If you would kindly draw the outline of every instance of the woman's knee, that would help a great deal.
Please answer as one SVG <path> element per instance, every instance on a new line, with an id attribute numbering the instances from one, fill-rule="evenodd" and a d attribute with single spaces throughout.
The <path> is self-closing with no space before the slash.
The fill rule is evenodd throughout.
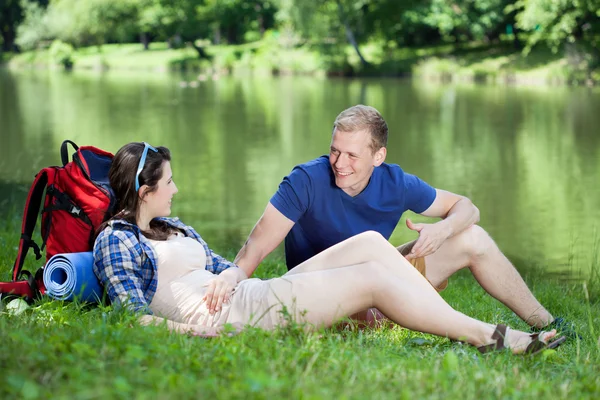
<path id="1" fill-rule="evenodd" d="M 370 230 L 361 233 L 355 236 L 356 240 L 360 243 L 371 248 L 375 248 L 384 244 L 388 244 L 388 242 L 382 234 L 376 231 Z"/>

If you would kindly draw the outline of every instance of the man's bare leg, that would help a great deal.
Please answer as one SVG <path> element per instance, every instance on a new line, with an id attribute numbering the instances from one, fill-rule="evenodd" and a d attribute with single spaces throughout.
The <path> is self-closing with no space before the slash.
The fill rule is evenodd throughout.
<path id="1" fill-rule="evenodd" d="M 425 257 L 427 279 L 435 286 L 439 285 L 460 269 L 469 268 L 480 285 L 492 296 L 504 304 L 531 326 L 544 327 L 553 321 L 553 317 L 539 302 L 533 295 L 516 269 L 504 255 L 493 240 L 482 227 L 475 225 L 449 239 L 433 254 Z"/>

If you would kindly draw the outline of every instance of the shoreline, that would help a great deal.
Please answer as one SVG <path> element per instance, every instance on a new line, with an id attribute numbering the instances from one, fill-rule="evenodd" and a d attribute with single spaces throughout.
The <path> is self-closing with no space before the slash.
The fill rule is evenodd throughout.
<path id="1" fill-rule="evenodd" d="M 362 78 L 399 78 L 431 81 L 439 83 L 461 83 L 526 86 L 598 86 L 600 82 L 600 68 L 589 68 L 587 64 L 575 64 L 566 57 L 555 54 L 545 49 L 533 49 L 528 56 L 502 43 L 488 46 L 474 45 L 457 48 L 442 46 L 423 49 L 402 49 L 386 55 L 381 54 L 382 50 L 373 45 L 364 47 L 371 64 L 362 66 L 349 50 L 342 58 L 323 55 L 306 48 L 287 49 L 268 43 L 231 46 L 209 46 L 206 51 L 210 58 L 200 59 L 193 48 L 168 49 L 164 43 L 153 43 L 150 49 L 145 51 L 140 44 L 111 44 L 98 47 L 82 48 L 57 56 L 46 49 L 2 56 L 0 66 L 12 70 L 45 70 L 138 71 L 153 73 L 186 72 L 198 74 L 198 80 L 209 80 L 214 77 L 230 75 L 255 76 L 300 76 Z"/>

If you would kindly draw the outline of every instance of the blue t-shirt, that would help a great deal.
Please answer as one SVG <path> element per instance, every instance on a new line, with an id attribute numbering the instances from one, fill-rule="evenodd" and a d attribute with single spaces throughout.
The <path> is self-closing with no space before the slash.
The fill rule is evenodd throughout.
<path id="1" fill-rule="evenodd" d="M 273 206 L 289 219 L 295 223 L 285 240 L 286 261 L 288 270 L 324 250 L 350 237 L 368 230 L 378 231 L 388 240 L 403 214 L 407 209 L 419 214 L 424 211 L 434 202 L 436 195 L 435 189 L 417 177 L 404 172 L 398 165 L 385 163 L 375 168 L 368 184 L 361 193 L 353 197 L 346 193 L 335 184 L 335 178 L 329 162 L 329 156 L 324 156 L 297 166 L 285 177 L 270 201 Z"/>

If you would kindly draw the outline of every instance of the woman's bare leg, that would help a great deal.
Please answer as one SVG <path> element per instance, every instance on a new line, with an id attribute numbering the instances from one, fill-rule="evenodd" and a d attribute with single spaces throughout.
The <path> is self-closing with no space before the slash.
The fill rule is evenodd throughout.
<path id="1" fill-rule="evenodd" d="M 391 273 L 396 273 L 399 265 L 405 265 L 414 270 L 414 268 L 380 233 L 373 231 L 368 231 L 352 237 L 329 248 L 300 264 L 285 274 L 285 276 L 306 272 L 337 268 L 355 264 L 373 261 L 379 262 L 384 266 L 390 268 Z M 364 325 L 374 327 L 381 323 L 385 323 L 385 317 L 378 309 L 373 308 L 369 309 L 364 309 L 349 316 L 359 322 L 359 327 Z"/>
<path id="2" fill-rule="evenodd" d="M 371 307 L 376 307 L 395 322 L 410 329 L 465 341 L 476 346 L 490 343 L 494 326 L 469 317 L 453 309 L 444 301 L 430 284 L 410 265 L 400 264 L 398 273 L 390 274 L 390 269 L 377 262 L 369 262 L 356 265 L 287 275 L 283 277 L 270 280 L 269 284 L 273 294 L 281 303 L 278 307 L 284 305 L 297 320 L 303 320 L 316 327 L 332 325 L 341 318 Z M 528 333 L 510 330 L 511 334 L 506 339 L 506 344 L 517 352 L 522 350 L 530 341 Z M 555 335 L 553 331 L 544 336 L 546 340 Z M 278 323 L 286 322 L 281 319 Z"/>
<path id="3" fill-rule="evenodd" d="M 372 261 L 381 263 L 384 266 L 394 270 L 400 263 L 415 269 L 380 233 L 373 231 L 368 231 L 352 237 L 329 248 L 300 264 L 291 270 L 287 272 L 284 276 L 307 272 L 343 267 Z"/>

